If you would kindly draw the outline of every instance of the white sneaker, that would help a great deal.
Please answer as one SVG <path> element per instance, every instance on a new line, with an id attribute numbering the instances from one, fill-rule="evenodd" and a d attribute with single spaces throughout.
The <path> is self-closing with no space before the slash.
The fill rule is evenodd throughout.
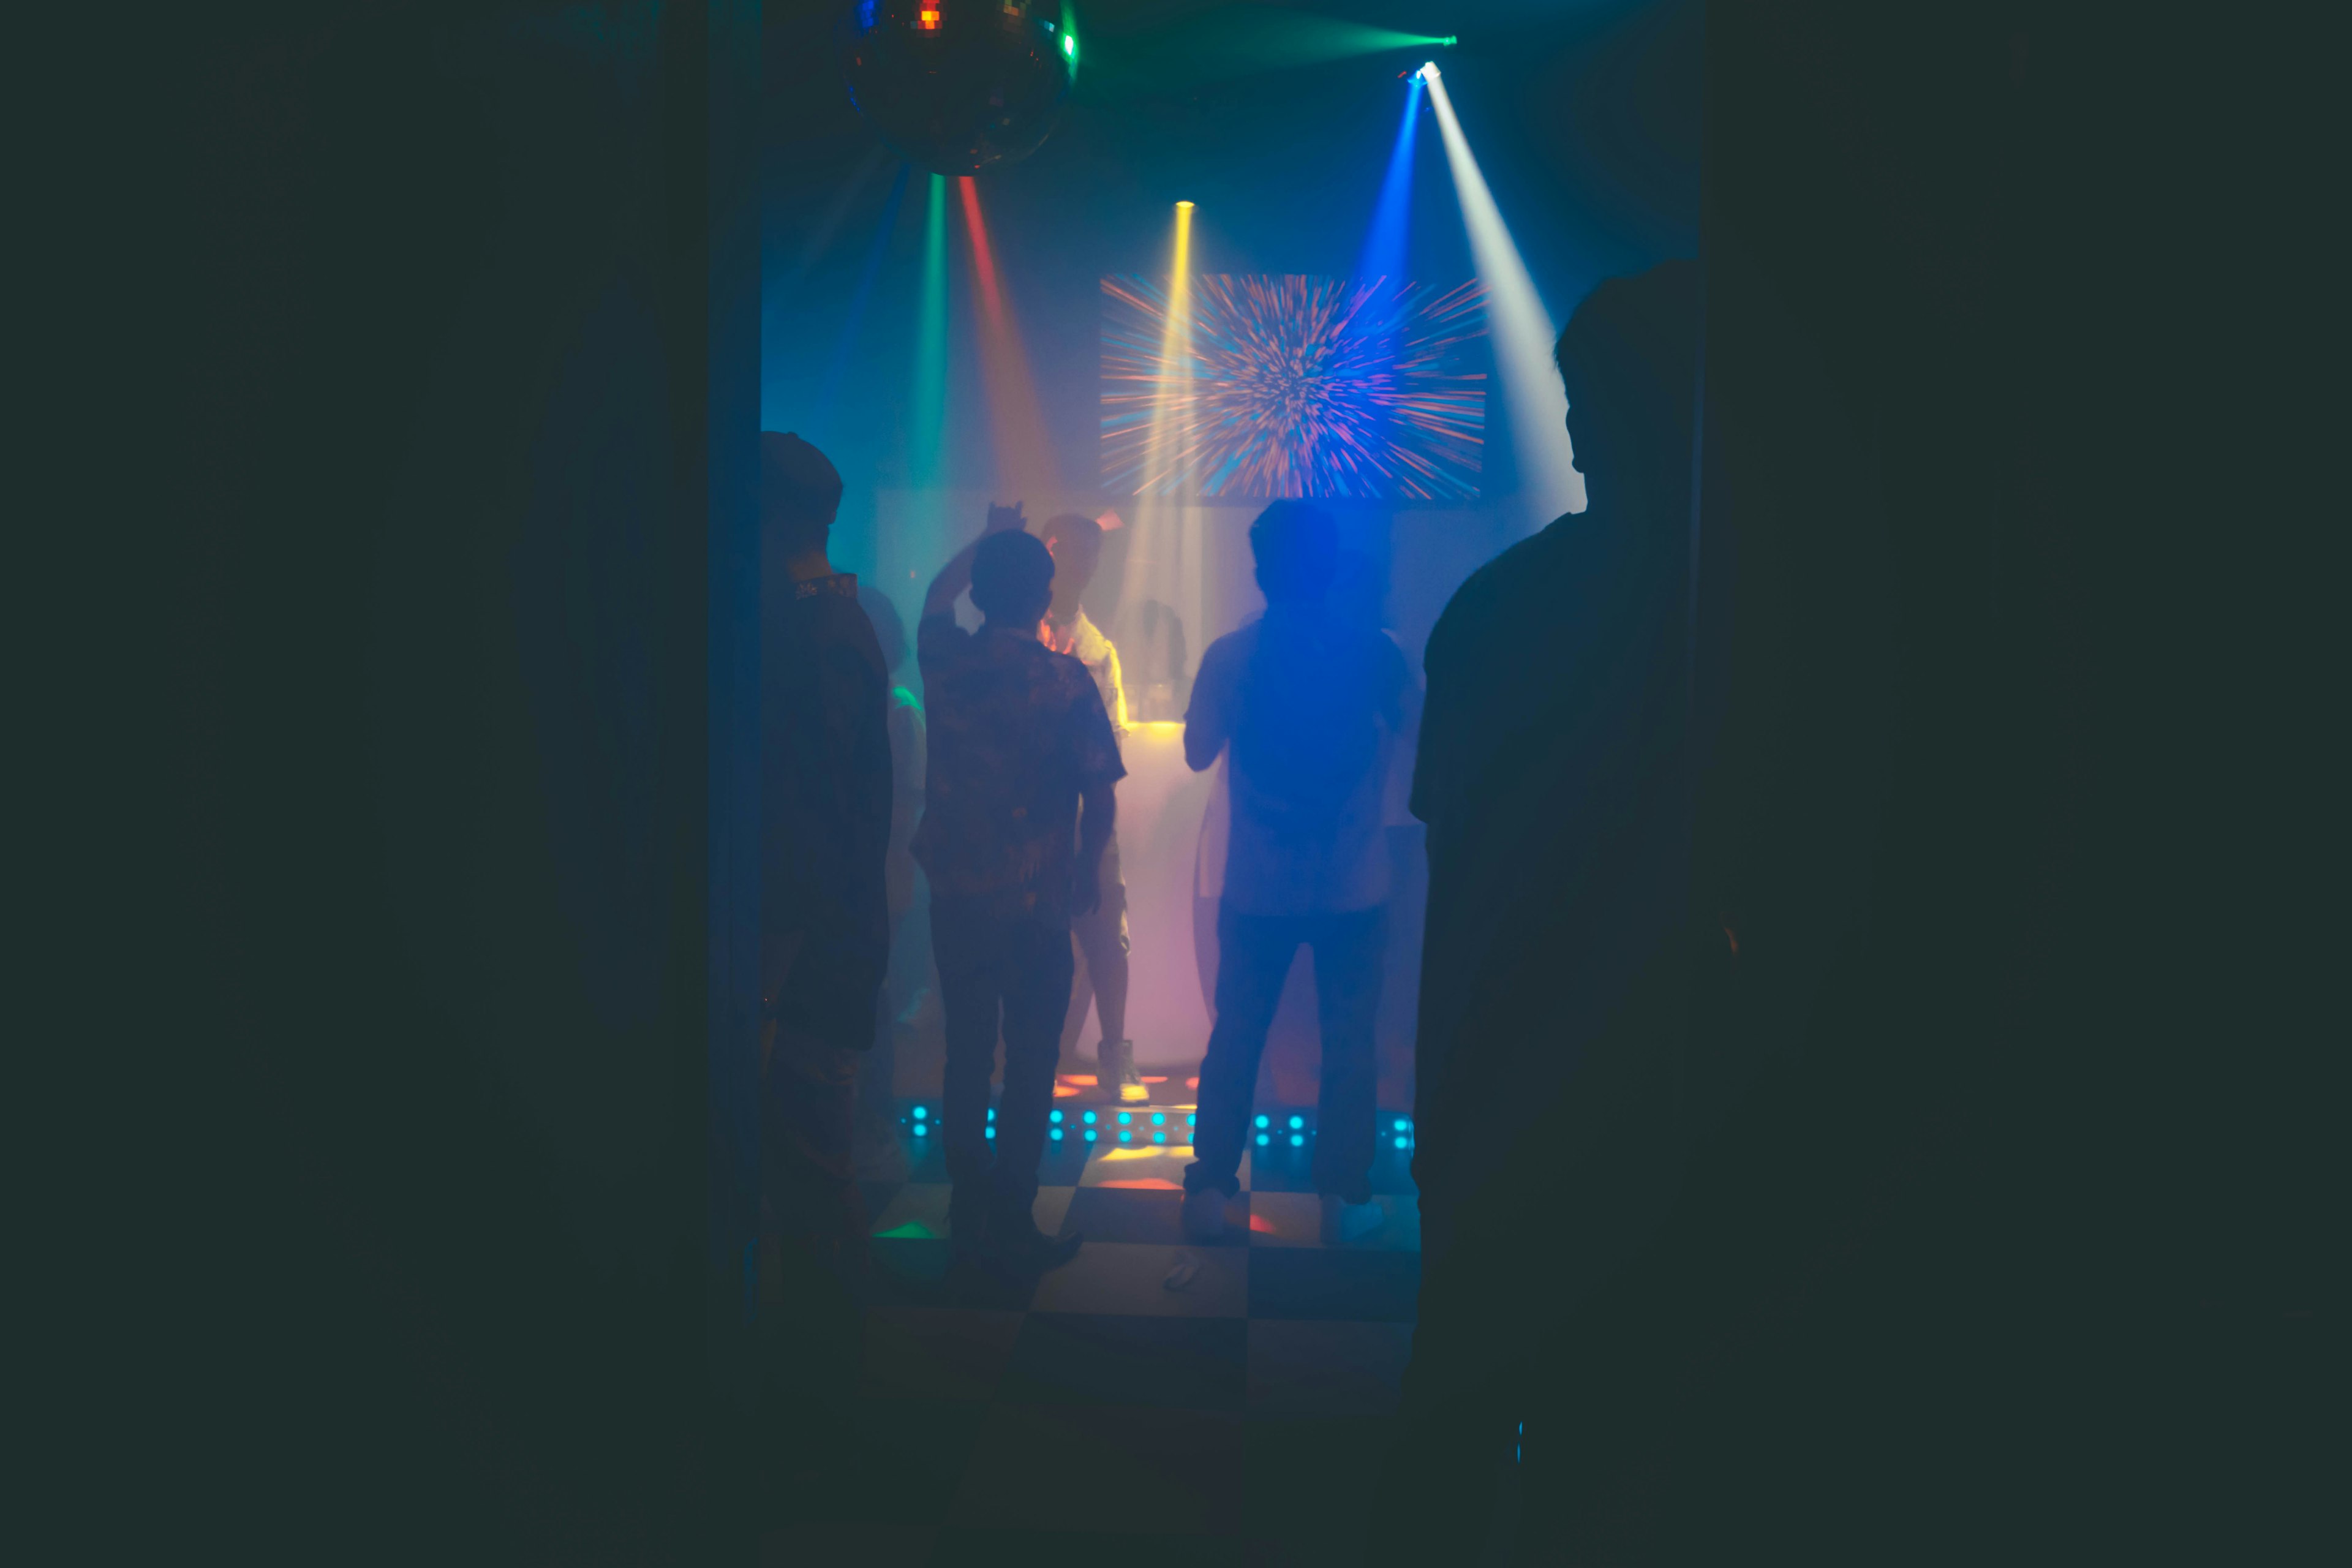
<path id="1" fill-rule="evenodd" d="M 1338 1246 L 1358 1241 L 1376 1232 L 1385 1223 L 1386 1212 L 1376 1200 L 1359 1204 L 1349 1203 L 1334 1194 L 1323 1194 L 1320 1198 L 1320 1240 L 1324 1246 Z"/>
<path id="2" fill-rule="evenodd" d="M 1098 1047 L 1098 1088 L 1116 1102 L 1129 1104 L 1146 1103 L 1150 1099 L 1150 1089 L 1141 1080 L 1135 1064 L 1133 1042 L 1122 1040 L 1114 1044 L 1106 1042 Z"/>
<path id="3" fill-rule="evenodd" d="M 1213 1187 L 1185 1192 L 1181 1216 L 1186 1237 L 1196 1242 L 1210 1242 L 1221 1238 L 1225 1232 L 1224 1193 Z"/>

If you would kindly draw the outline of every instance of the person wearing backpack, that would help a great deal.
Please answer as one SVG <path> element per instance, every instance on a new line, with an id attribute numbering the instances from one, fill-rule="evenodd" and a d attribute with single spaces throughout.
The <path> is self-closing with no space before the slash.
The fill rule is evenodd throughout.
<path id="1" fill-rule="evenodd" d="M 1412 675 L 1399 647 L 1376 628 L 1331 613 L 1328 602 L 1339 563 L 1338 526 L 1328 512 L 1300 500 L 1270 504 L 1250 529 L 1265 616 L 1210 645 L 1197 673 L 1184 726 L 1187 763 L 1202 772 L 1229 751 L 1232 834 L 1220 909 L 1216 1016 L 1200 1077 L 1193 1163 L 1186 1171 L 1183 1224 L 1189 1237 L 1205 1242 L 1223 1233 L 1225 1201 L 1236 1192 L 1261 1056 L 1292 963 L 1302 945 L 1314 951 L 1322 1060 L 1314 1168 L 1326 1243 L 1360 1239 L 1382 1222 L 1370 1191 L 1377 1107 L 1374 1022 L 1381 984 L 1391 877 L 1382 809 L 1391 752 L 1405 724 Z"/>

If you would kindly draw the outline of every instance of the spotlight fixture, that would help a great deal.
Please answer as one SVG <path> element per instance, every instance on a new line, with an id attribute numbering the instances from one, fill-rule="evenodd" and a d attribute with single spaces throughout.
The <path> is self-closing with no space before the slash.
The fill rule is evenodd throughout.
<path id="1" fill-rule="evenodd" d="M 1433 61 L 1424 63 L 1415 74 L 1424 80 L 1436 80 L 1440 75 L 1438 68 Z"/>

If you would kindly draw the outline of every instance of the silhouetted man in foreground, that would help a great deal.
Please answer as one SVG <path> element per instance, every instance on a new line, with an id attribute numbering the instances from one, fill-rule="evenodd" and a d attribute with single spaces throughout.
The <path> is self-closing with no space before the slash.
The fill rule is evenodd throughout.
<path id="1" fill-rule="evenodd" d="M 1081 1238 L 1042 1236 L 1032 1216 L 1073 972 L 1071 921 L 1098 907 L 1103 857 L 1114 826 L 1115 784 L 1124 772 L 1101 698 L 1083 664 L 1043 643 L 1038 631 L 1051 599 L 1055 561 L 1043 542 L 1024 531 L 1019 508 L 992 508 L 984 535 L 952 559 L 929 586 L 917 638 L 930 720 L 926 807 L 913 849 L 930 879 L 932 939 L 945 1011 L 947 1056 L 943 1131 L 951 1182 L 950 1240 L 957 1256 L 1024 1268 L 1052 1268 L 1075 1255 Z M 989 1138 L 987 1098 L 1001 1016 L 1006 1058 L 994 1140 Z M 952 606 L 967 586 L 986 621 L 976 634 L 958 627 Z"/>
<path id="2" fill-rule="evenodd" d="M 1377 1091 L 1374 1037 L 1391 876 L 1382 806 L 1392 742 L 1404 726 L 1411 674 L 1399 647 L 1374 627 L 1329 614 L 1326 602 L 1338 568 L 1338 528 L 1328 514 L 1300 501 L 1274 502 L 1250 531 L 1265 616 L 1210 645 L 1195 681 L 1184 734 L 1187 763 L 1203 771 L 1231 745 L 1232 837 L 1220 910 L 1216 1016 L 1201 1073 L 1193 1163 L 1185 1173 L 1184 1228 L 1197 1240 L 1223 1234 L 1224 1201 L 1234 1193 L 1262 1053 L 1292 962 L 1302 944 L 1313 950 L 1320 1018 L 1321 1068 L 1314 1167 L 1326 1243 L 1358 1239 L 1380 1225 L 1383 1213 L 1370 1199 Z"/>
<path id="3" fill-rule="evenodd" d="M 786 1404 L 845 1399 L 858 1342 L 853 1288 L 863 1253 L 864 1215 L 852 1163 L 856 1088 L 862 1054 L 871 1045 L 889 945 L 884 868 L 891 820 L 891 754 L 886 726 L 887 668 L 851 574 L 834 573 L 825 551 L 843 482 L 823 453 L 795 436 L 765 431 L 761 437 L 762 546 L 762 990 L 768 1042 L 763 1113 L 763 1181 L 785 1268 L 777 1363 Z M 796 1431 L 823 1429 L 803 1415 L 793 1417 Z"/>
<path id="4" fill-rule="evenodd" d="M 1423 1285 L 1405 1405 L 1412 1436 L 1400 1471 L 1430 1503 L 1481 1510 L 1526 1414 L 1525 1385 L 1546 1348 L 1545 1331 L 1622 1262 L 1668 1199 L 1674 1167 L 1687 866 L 1686 658 L 1691 445 L 1697 343 L 1696 266 L 1671 262 L 1634 279 L 1606 280 L 1577 310 L 1555 346 L 1589 510 L 1562 517 L 1475 573 L 1451 601 L 1426 646 L 1428 693 L 1412 804 L 1429 826 L 1430 888 L 1417 1047 L 1417 1178 L 1423 1222 Z M 1460 1518 L 1424 1520 L 1441 1538 Z"/>

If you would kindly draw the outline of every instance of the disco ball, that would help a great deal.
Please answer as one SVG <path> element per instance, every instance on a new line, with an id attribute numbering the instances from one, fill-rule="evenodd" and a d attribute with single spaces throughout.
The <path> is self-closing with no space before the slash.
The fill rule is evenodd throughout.
<path id="1" fill-rule="evenodd" d="M 854 0 L 842 14 L 835 33 L 835 54 L 856 110 L 891 149 L 913 163 L 941 174 L 964 175 L 1029 155 L 1048 135 L 1070 89 L 1076 68 L 1076 42 L 1057 0 Z"/>

